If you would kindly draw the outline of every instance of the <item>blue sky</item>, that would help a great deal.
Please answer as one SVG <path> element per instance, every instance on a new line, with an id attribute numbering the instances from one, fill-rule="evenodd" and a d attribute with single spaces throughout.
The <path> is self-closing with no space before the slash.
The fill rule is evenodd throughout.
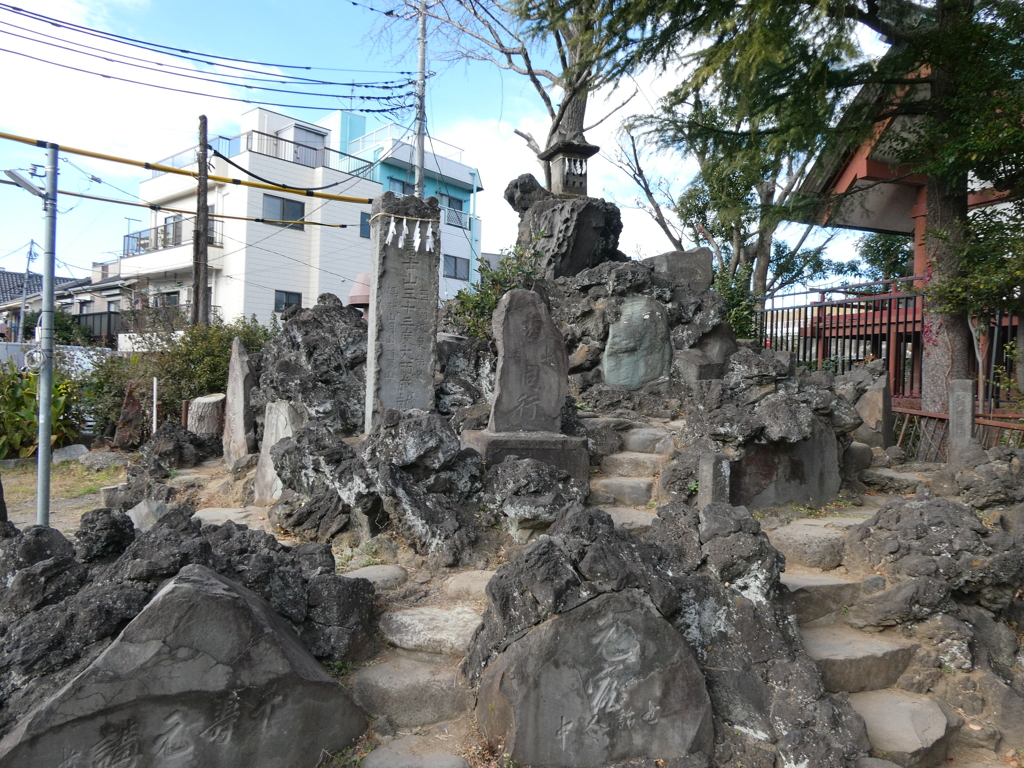
<path id="1" fill-rule="evenodd" d="M 239 59 L 341 70 L 415 70 L 416 54 L 412 47 L 383 48 L 374 42 L 383 15 L 365 6 L 383 10 L 392 6 L 385 0 L 368 0 L 364 3 L 268 0 L 217 2 L 134 0 L 37 0 L 28 7 L 36 13 L 141 40 Z M 0 80 L 0 131 L 140 160 L 157 161 L 196 143 L 197 115 L 208 114 L 211 134 L 236 132 L 238 117 L 249 105 L 171 92 L 78 73 L 0 50 L 5 77 Z M 513 129 L 519 128 L 543 137 L 546 118 L 526 79 L 479 61 L 440 66 L 428 83 L 428 122 L 431 135 L 464 149 L 463 161 L 480 169 L 485 189 L 479 199 L 484 251 L 495 251 L 513 244 L 517 218 L 501 197 L 507 181 L 524 172 L 538 173 L 538 164 Z M 91 263 L 116 259 L 124 232 L 136 229 L 146 210 L 65 197 L 61 199 L 57 243 L 58 273 L 83 276 Z M 120 76 L 218 95 L 238 95 L 225 86 L 196 82 L 85 58 L 12 36 L 16 25 L 101 46 L 105 43 L 0 10 L 0 48 Z M 0 268 L 24 270 L 26 242 L 42 239 L 41 201 L 16 187 L 0 186 Z M 60 164 L 60 189 L 131 200 L 144 173 L 128 167 L 69 155 Z M 644 214 L 624 207 L 621 249 L 629 256 L 652 255 L 669 249 L 669 243 Z M 591 193 L 628 205 L 637 193 L 625 176 L 606 161 L 595 159 L 591 165 Z M 0 140 L 0 168 L 23 168 L 46 161 L 42 150 Z M 640 77 L 640 94 L 622 114 L 651 109 L 665 83 Z M 369 72 L 319 71 L 305 75 L 339 82 L 376 80 L 396 76 Z M 618 119 L 613 117 L 587 137 L 611 152 Z M 684 161 L 662 159 L 658 169 L 682 182 L 694 169 Z M 188 62 L 129 49 L 117 49 L 179 66 Z M 277 110 L 307 119 L 323 114 L 287 109 Z M 289 101 L 287 94 L 267 94 L 267 101 Z M 600 97 L 587 114 L 601 116 Z"/>

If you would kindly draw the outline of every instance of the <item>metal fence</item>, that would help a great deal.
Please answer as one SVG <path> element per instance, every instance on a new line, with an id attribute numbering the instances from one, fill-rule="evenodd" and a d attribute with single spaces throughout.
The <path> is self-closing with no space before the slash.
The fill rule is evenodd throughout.
<path id="1" fill-rule="evenodd" d="M 72 316 L 76 323 L 88 327 L 92 340 L 111 339 L 116 339 L 117 334 L 121 331 L 121 316 L 119 312 L 86 313 Z"/>

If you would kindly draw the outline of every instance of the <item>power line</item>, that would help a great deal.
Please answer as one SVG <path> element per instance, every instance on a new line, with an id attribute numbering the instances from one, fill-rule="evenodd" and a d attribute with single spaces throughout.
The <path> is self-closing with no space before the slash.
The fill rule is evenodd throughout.
<path id="1" fill-rule="evenodd" d="M 352 82 L 340 82 L 282 74 L 276 77 L 255 77 L 244 75 L 235 75 L 226 73 L 222 76 L 243 80 L 284 84 L 331 85 L 340 87 L 384 89 L 398 89 L 413 83 L 407 78 L 364 83 Z M 115 52 L 86 44 L 6 22 L 0 20 L 0 25 L 11 27 L 42 37 L 105 54 L 102 58 L 112 62 L 108 55 L 159 66 L 161 70 L 176 69 L 195 73 L 197 68 L 180 66 Z M 221 68 L 233 69 L 244 72 L 268 74 L 262 71 L 230 66 L 188 57 L 183 57 L 191 61 Z M 0 32 L 31 41 L 52 45 L 77 53 L 82 52 L 52 43 L 0 30 Z"/>
<path id="2" fill-rule="evenodd" d="M 333 112 L 338 110 L 337 106 L 326 107 L 296 104 L 259 101 L 211 94 L 170 87 L 92 71 L 36 57 L 25 53 L 4 48 L 0 48 L 0 52 L 5 52 L 39 62 L 81 73 L 132 84 L 155 88 L 162 90 L 220 100 L 263 106 L 273 106 L 285 108 Z M 351 108 L 353 112 L 378 114 L 383 113 L 390 114 L 410 108 L 411 105 L 406 104 L 385 108 Z M 343 96 L 334 96 L 339 99 L 349 97 Z"/>
<path id="3" fill-rule="evenodd" d="M 234 83 L 219 79 L 195 74 L 196 70 L 191 73 L 170 71 L 159 66 L 149 66 L 113 59 L 108 56 L 76 50 L 69 47 L 45 41 L 37 41 L 30 38 L 0 29 L 0 33 L 50 46 L 81 55 L 99 59 L 114 64 L 134 67 L 142 70 L 162 73 L 171 76 L 179 77 L 233 87 L 311 97 L 342 98 L 369 101 L 393 101 L 409 95 L 409 93 L 381 95 L 366 95 L 325 93 L 301 91 L 240 83 Z"/>
<path id="4" fill-rule="evenodd" d="M 32 241 L 29 241 L 15 249 L 12 250 L 5 254 L 0 257 L 0 259 L 6 258 L 22 250 L 30 245 Z"/>
<path id="5" fill-rule="evenodd" d="M 300 65 L 279 64 L 228 57 L 214 54 L 206 54 L 182 48 L 143 41 L 138 39 L 107 32 L 60 20 L 4 3 L 0 3 L 0 10 L 6 10 L 30 18 L 43 21 L 54 26 L 84 33 L 89 35 L 111 40 L 118 40 L 137 47 L 157 48 L 167 52 L 171 55 L 181 57 L 181 53 L 207 58 L 281 69 L 295 69 L 309 71 L 327 71 L 413 75 L 416 71 L 404 71 L 361 69 L 329 68 Z M 216 62 L 203 61 L 209 64 L 216 66 Z"/>

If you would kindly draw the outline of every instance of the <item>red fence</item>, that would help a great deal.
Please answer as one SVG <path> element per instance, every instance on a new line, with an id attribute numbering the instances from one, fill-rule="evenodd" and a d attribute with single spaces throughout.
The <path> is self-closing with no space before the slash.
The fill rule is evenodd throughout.
<path id="1" fill-rule="evenodd" d="M 922 278 L 904 278 L 897 280 L 850 285 L 791 293 L 766 299 L 764 310 L 759 312 L 760 340 L 766 346 L 796 353 L 799 364 L 844 373 L 859 363 L 878 358 L 886 361 L 894 399 L 913 400 L 920 397 L 921 381 L 923 297 L 914 284 Z M 1014 363 L 1006 347 L 1016 336 L 1018 321 L 1016 316 L 996 315 L 981 338 L 982 364 L 974 360 L 974 376 L 980 368 L 983 387 L 980 407 L 983 412 L 992 413 L 1001 408 L 1019 408 L 1013 388 L 1004 385 L 1014 374 Z"/>

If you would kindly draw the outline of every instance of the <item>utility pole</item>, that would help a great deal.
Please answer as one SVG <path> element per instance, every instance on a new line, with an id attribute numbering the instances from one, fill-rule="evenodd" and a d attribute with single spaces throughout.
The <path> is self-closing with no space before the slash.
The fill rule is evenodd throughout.
<path id="1" fill-rule="evenodd" d="M 418 48 L 419 54 L 419 64 L 417 84 L 417 110 L 415 156 L 415 195 L 423 200 L 425 190 L 424 167 L 424 147 L 426 128 L 425 93 L 426 45 L 426 0 L 420 0 L 418 16 L 419 26 Z"/>
<path id="2" fill-rule="evenodd" d="M 18 334 L 18 341 L 24 343 L 25 339 L 24 327 L 28 288 L 31 273 L 30 269 L 35 257 L 34 249 L 35 245 L 34 239 L 30 242 L 26 266 L 26 271 L 23 286 L 22 296 L 19 315 Z"/>
<path id="3" fill-rule="evenodd" d="M 47 143 L 46 189 L 44 200 L 45 223 L 42 280 L 42 304 L 39 321 L 43 362 L 39 377 L 38 403 L 39 401 L 37 464 L 37 526 L 49 526 L 52 416 L 52 401 L 54 346 L 54 314 L 55 308 L 54 285 L 58 182 L 57 176 L 58 144 Z"/>
<path id="4" fill-rule="evenodd" d="M 207 136 L 207 117 L 201 114 L 199 121 L 197 209 L 193 239 L 193 297 L 190 320 L 193 325 L 210 325 L 210 309 L 207 297 L 208 273 L 208 234 L 209 218 L 208 195 Z"/>

